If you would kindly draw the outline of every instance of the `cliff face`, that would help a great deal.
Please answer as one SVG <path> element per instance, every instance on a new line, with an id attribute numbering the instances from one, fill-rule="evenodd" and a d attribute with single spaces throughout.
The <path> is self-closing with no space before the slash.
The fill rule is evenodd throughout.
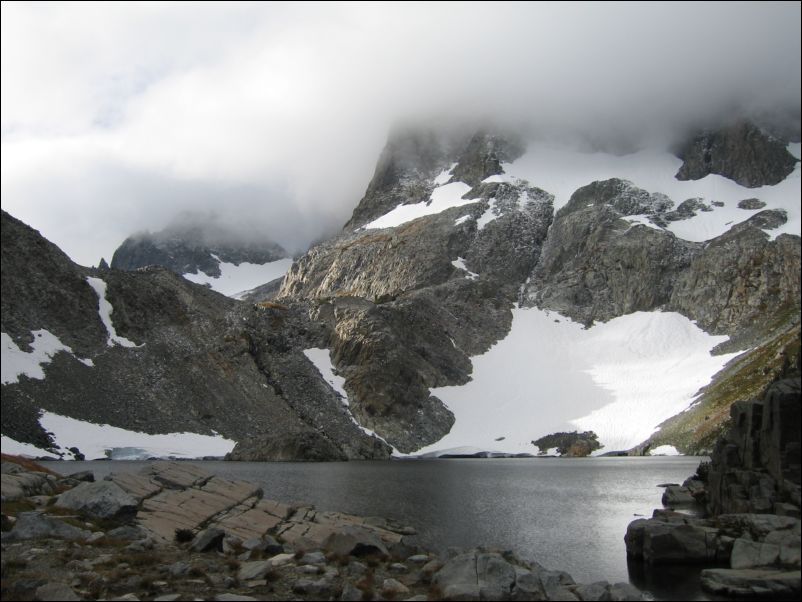
<path id="1" fill-rule="evenodd" d="M 799 515 L 799 509 L 802 504 L 800 497 L 800 417 L 802 395 L 799 378 L 778 381 L 770 387 L 762 400 L 738 401 L 731 406 L 730 429 L 718 442 L 712 455 L 707 484 L 707 502 L 709 512 L 714 515 L 734 513 L 769 513 Z"/>

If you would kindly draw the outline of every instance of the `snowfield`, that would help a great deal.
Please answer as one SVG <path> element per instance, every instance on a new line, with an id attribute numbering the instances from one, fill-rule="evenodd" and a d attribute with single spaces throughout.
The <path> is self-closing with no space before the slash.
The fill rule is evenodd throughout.
<path id="1" fill-rule="evenodd" d="M 221 273 L 220 277 L 212 277 L 201 271 L 194 273 L 184 273 L 183 277 L 197 284 L 208 285 L 214 290 L 224 295 L 239 299 L 244 293 L 278 278 L 283 277 L 292 265 L 292 258 L 286 258 L 263 264 L 258 264 L 243 262 L 238 265 L 223 262 L 217 255 L 211 254 L 218 261 Z"/>
<path id="2" fill-rule="evenodd" d="M 667 229 L 679 237 L 693 242 L 703 242 L 722 234 L 734 225 L 752 217 L 758 210 L 744 210 L 737 207 L 738 200 L 757 198 L 766 203 L 765 209 L 785 209 L 789 220 L 782 227 L 766 231 L 772 239 L 783 233 L 802 235 L 802 221 L 800 217 L 800 163 L 784 181 L 776 185 L 757 188 L 746 188 L 723 176 L 709 175 L 700 180 L 680 181 L 674 177 L 682 164 L 681 160 L 668 152 L 656 150 L 644 150 L 633 154 L 620 156 L 604 153 L 586 153 L 537 141 L 529 145 L 525 154 L 514 162 L 503 166 L 505 174 L 492 176 L 493 180 L 514 182 L 523 179 L 555 196 L 554 205 L 555 211 L 566 204 L 575 190 L 594 181 L 615 178 L 624 179 L 651 193 L 660 192 L 672 199 L 675 207 L 688 198 L 702 198 L 709 204 L 715 201 L 723 202 L 725 207 L 714 207 L 712 212 L 701 212 L 694 218 L 670 223 Z M 788 144 L 788 152 L 800 159 L 800 143 Z"/>
<path id="3" fill-rule="evenodd" d="M 471 448 L 510 453 L 538 453 L 530 441 L 557 431 L 594 430 L 604 448 L 596 453 L 627 449 L 647 439 L 662 421 L 688 408 L 699 390 L 736 354 L 711 356 L 709 351 L 728 337 L 708 335 L 681 314 L 665 312 L 636 312 L 587 329 L 556 313 L 535 309 L 514 308 L 511 333 L 483 355 L 473 357 L 473 379 L 465 385 L 436 388 L 430 392 L 441 399 L 455 415 L 455 423 L 450 433 L 436 443 L 416 451 L 415 455 L 457 448 Z"/>
<path id="4" fill-rule="evenodd" d="M 32 332 L 34 339 L 31 344 L 32 352 L 25 352 L 21 350 L 7 333 L 0 333 L 1 356 L 0 369 L 2 384 L 4 385 L 18 382 L 21 374 L 33 379 L 43 380 L 45 376 L 43 366 L 51 362 L 54 355 L 61 351 L 68 353 L 87 366 L 94 367 L 92 359 L 81 359 L 74 355 L 72 350 L 69 346 L 65 345 L 54 335 L 46 330 L 42 329 Z"/>
<path id="5" fill-rule="evenodd" d="M 401 204 L 386 214 L 358 229 L 377 229 L 395 227 L 427 215 L 436 214 L 451 208 L 478 202 L 478 199 L 465 199 L 461 197 L 471 190 L 471 186 L 462 182 L 455 182 L 450 184 L 445 184 L 434 189 L 428 202 L 424 202 L 413 204 Z"/>
<path id="6" fill-rule="evenodd" d="M 232 450 L 236 442 L 219 436 L 202 435 L 193 433 L 172 433 L 155 435 L 123 429 L 105 424 L 96 424 L 75 419 L 44 411 L 38 423 L 47 431 L 51 433 L 57 446 L 65 451 L 71 447 L 77 447 L 87 460 L 109 458 L 116 460 L 141 460 L 153 457 L 160 458 L 200 458 L 206 456 L 221 457 Z M 2 440 L 2 452 L 31 456 L 52 456 L 54 455 L 29 444 L 21 443 L 4 436 Z"/>

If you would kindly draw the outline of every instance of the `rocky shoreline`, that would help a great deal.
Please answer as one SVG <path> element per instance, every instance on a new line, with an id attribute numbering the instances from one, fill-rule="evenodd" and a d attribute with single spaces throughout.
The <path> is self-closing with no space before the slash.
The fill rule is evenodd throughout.
<path id="1" fill-rule="evenodd" d="M 733 598 L 774 599 L 797 599 L 802 591 L 800 583 L 800 390 L 800 378 L 779 381 L 770 387 L 762 401 L 741 401 L 731 405 L 731 427 L 723 438 L 719 440 L 709 463 L 703 463 L 694 475 L 681 485 L 667 484 L 662 502 L 668 508 L 656 510 L 652 518 L 633 521 L 628 527 L 625 539 L 629 558 L 643 561 L 647 567 L 669 564 L 698 564 L 710 566 L 700 573 L 701 587 L 711 594 Z"/>
<path id="2" fill-rule="evenodd" d="M 642 594 L 628 583 L 577 583 L 567 572 L 550 570 L 507 551 L 486 549 L 451 549 L 441 556 L 420 548 L 414 541 L 415 529 L 385 519 L 316 511 L 313 507 L 288 505 L 266 499 L 258 486 L 211 475 L 188 462 L 152 462 L 138 474 L 112 474 L 97 483 L 90 471 L 62 478 L 35 464 L 5 455 L 2 464 L 3 531 L 2 536 L 2 600 L 563 600 L 642 600 Z"/>

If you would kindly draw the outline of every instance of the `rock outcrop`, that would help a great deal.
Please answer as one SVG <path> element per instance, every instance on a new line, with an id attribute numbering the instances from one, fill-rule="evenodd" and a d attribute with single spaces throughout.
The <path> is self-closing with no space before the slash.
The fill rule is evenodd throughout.
<path id="1" fill-rule="evenodd" d="M 710 174 L 719 174 L 747 187 L 754 188 L 766 185 L 774 185 L 781 181 L 793 171 L 797 161 L 786 149 L 783 142 L 765 133 L 749 121 L 742 121 L 716 130 L 702 132 L 683 145 L 676 154 L 684 162 L 676 175 L 679 180 L 693 180 L 700 179 Z"/>
<path id="2" fill-rule="evenodd" d="M 677 508 L 693 506 L 694 501 L 705 506 L 708 518 L 699 518 L 671 511 L 656 510 L 653 518 L 636 520 L 629 525 L 625 539 L 628 555 L 650 565 L 686 563 L 711 564 L 729 563 L 730 569 L 707 569 L 701 572 L 701 585 L 711 593 L 741 597 L 774 599 L 778 596 L 798 596 L 800 592 L 800 550 L 802 546 L 800 515 L 800 405 L 802 398 L 800 378 L 779 381 L 770 388 L 762 401 L 737 402 L 731 406 L 732 419 L 729 431 L 719 442 L 709 464 L 703 464 L 697 474 L 678 488 L 668 487 L 663 502 Z"/>

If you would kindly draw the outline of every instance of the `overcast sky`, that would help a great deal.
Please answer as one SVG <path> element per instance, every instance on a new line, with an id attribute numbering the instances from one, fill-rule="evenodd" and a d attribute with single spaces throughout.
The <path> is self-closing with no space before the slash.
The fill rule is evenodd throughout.
<path id="1" fill-rule="evenodd" d="M 624 123 L 710 114 L 733 104 L 768 107 L 778 103 L 800 106 L 800 3 L 503 4 L 301 4 L 56 4 L 2 2 L 2 208 L 36 228 L 84 266 L 109 256 L 128 234 L 144 229 L 159 230 L 176 214 L 189 210 L 214 211 L 260 229 L 283 245 L 297 249 L 346 222 L 366 187 L 390 126 L 399 120 L 445 116 L 498 116 L 556 124 Z"/>

